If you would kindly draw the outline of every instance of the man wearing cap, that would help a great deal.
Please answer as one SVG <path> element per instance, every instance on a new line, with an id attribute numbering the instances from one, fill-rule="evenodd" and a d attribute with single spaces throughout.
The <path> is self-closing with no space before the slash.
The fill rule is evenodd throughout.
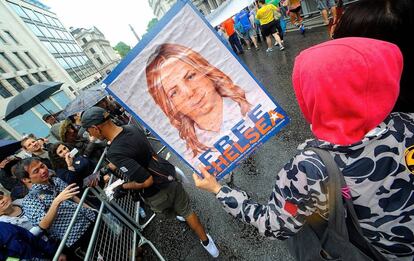
<path id="1" fill-rule="evenodd" d="M 43 121 L 44 121 L 49 124 L 52 125 L 56 124 L 58 122 L 56 118 L 52 115 L 48 113 L 46 115 L 45 113 L 42 117 Z"/>
<path id="2" fill-rule="evenodd" d="M 59 141 L 59 131 L 61 124 L 62 123 L 59 123 L 55 116 L 48 113 L 42 116 L 42 120 L 51 125 L 50 132 L 49 130 L 49 134 L 47 137 L 50 143 L 54 143 L 58 141 Z"/>
<path id="3" fill-rule="evenodd" d="M 174 166 L 167 161 L 157 156 L 143 132 L 131 125 L 117 126 L 110 120 L 109 113 L 103 109 L 98 107 L 92 107 L 84 112 L 81 119 L 82 126 L 90 135 L 102 140 L 105 139 L 110 142 L 110 146 L 108 150 L 107 157 L 111 163 L 115 165 L 120 172 L 129 180 L 115 189 L 115 194 L 121 194 L 127 190 L 138 190 L 140 195 L 151 208 L 154 212 L 163 214 L 169 217 L 180 216 L 184 217 L 187 223 L 200 239 L 203 246 L 213 257 L 217 257 L 219 252 L 212 238 L 205 231 L 198 217 L 191 208 L 188 195 L 180 183 L 175 180 Z"/>

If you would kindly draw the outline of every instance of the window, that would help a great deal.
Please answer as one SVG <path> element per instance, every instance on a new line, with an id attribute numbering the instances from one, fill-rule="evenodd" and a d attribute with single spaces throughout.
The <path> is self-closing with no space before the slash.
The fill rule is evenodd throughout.
<path id="1" fill-rule="evenodd" d="M 0 73 L 5 73 L 4 69 L 0 66 Z"/>
<path id="2" fill-rule="evenodd" d="M 21 77 L 26 84 L 28 84 L 28 86 L 30 86 L 34 85 L 34 84 L 30 78 L 26 75 L 22 76 Z"/>
<path id="3" fill-rule="evenodd" d="M 67 40 L 73 40 L 71 36 L 68 32 L 64 32 L 65 35 Z"/>
<path id="4" fill-rule="evenodd" d="M 70 58 L 72 57 L 67 57 L 65 59 L 67 62 L 67 64 L 68 62 L 71 68 L 77 67 L 76 66 L 75 62 Z"/>
<path id="5" fill-rule="evenodd" d="M 59 39 L 60 39 L 60 36 L 57 32 L 57 30 L 49 28 L 48 30 L 51 32 L 54 37 L 54 38 Z"/>
<path id="6" fill-rule="evenodd" d="M 66 38 L 65 34 L 63 34 L 65 33 L 59 30 L 56 30 L 58 33 L 60 37 L 60 39 L 61 39 L 65 40 Z"/>
<path id="7" fill-rule="evenodd" d="M 84 64 L 85 64 L 89 62 L 89 59 L 84 55 L 80 56 L 83 58 L 84 62 Z"/>
<path id="8" fill-rule="evenodd" d="M 68 63 L 66 62 L 64 58 L 57 58 L 58 63 L 65 69 L 69 69 L 70 67 Z"/>
<path id="9" fill-rule="evenodd" d="M 7 121 L 8 124 L 20 134 L 22 135 L 32 133 L 36 136 L 39 137 L 44 137 L 48 135 L 49 131 L 49 129 L 45 122 L 40 118 L 34 114 L 32 110 L 29 110 L 24 113 L 23 114 L 11 119 Z M 35 128 L 33 127 L 36 126 Z"/>
<path id="10" fill-rule="evenodd" d="M 34 106 L 34 110 L 35 109 L 42 115 L 46 114 L 47 113 L 55 113 L 59 111 L 60 110 L 58 106 L 54 103 L 53 103 L 51 99 L 46 99 L 45 101 L 41 102 L 41 103 Z"/>
<path id="11" fill-rule="evenodd" d="M 58 53 L 58 52 L 50 42 L 45 41 L 41 41 L 45 46 L 48 50 L 49 52 L 53 54 Z"/>
<path id="12" fill-rule="evenodd" d="M 53 81 L 53 80 L 49 74 L 45 71 L 42 72 L 42 73 L 48 80 L 49 81 Z"/>
<path id="13" fill-rule="evenodd" d="M 81 67 L 83 65 L 82 61 L 81 61 L 79 56 L 75 57 L 72 57 L 72 58 L 75 62 L 78 67 Z"/>
<path id="14" fill-rule="evenodd" d="M 99 65 L 103 65 L 103 62 L 100 57 L 96 57 L 96 60 L 101 64 Z"/>
<path id="15" fill-rule="evenodd" d="M 82 53 L 83 51 L 78 45 L 74 45 L 78 52 Z"/>
<path id="16" fill-rule="evenodd" d="M 53 38 L 53 36 L 46 27 L 42 26 L 38 26 L 38 27 L 40 30 L 44 35 L 44 36 L 48 37 Z"/>
<path id="17" fill-rule="evenodd" d="M 43 80 L 38 73 L 33 73 L 32 75 L 39 83 L 42 82 L 43 82 Z"/>
<path id="18" fill-rule="evenodd" d="M 44 35 L 36 25 L 30 23 L 26 23 L 29 29 L 37 36 L 39 36 L 44 37 Z"/>
<path id="19" fill-rule="evenodd" d="M 48 21 L 48 24 L 54 26 L 56 26 L 53 20 L 54 19 L 50 17 L 46 15 L 47 16 L 45 16 Z"/>
<path id="20" fill-rule="evenodd" d="M 48 24 L 48 21 L 44 15 L 38 12 L 35 12 L 35 13 L 39 19 L 40 19 L 42 23 Z"/>
<path id="21" fill-rule="evenodd" d="M 79 76 L 72 70 L 67 70 L 67 71 L 70 76 L 75 82 L 79 82 L 81 80 Z"/>
<path id="22" fill-rule="evenodd" d="M 0 81 L 0 94 L 3 98 L 7 98 L 12 96 L 12 95 L 1 83 Z"/>
<path id="23" fill-rule="evenodd" d="M 0 57 L 1 57 L 12 67 L 17 71 L 20 69 L 5 55 L 6 54 L 2 52 L 1 54 L 0 52 Z"/>
<path id="24" fill-rule="evenodd" d="M 16 44 L 20 44 L 19 43 L 15 37 L 8 31 L 4 31 L 8 36 L 9 38 L 13 40 Z"/>
<path id="25" fill-rule="evenodd" d="M 63 47 L 66 53 L 71 53 L 72 51 L 69 46 L 68 44 L 62 43 L 61 44 Z"/>
<path id="26" fill-rule="evenodd" d="M 19 92 L 23 91 L 24 89 L 18 81 L 14 78 L 9 78 L 11 79 L 7 79 L 7 80 L 14 88 L 15 89 Z"/>
<path id="27" fill-rule="evenodd" d="M 34 64 L 38 67 L 40 67 L 40 66 L 36 61 L 29 53 L 30 52 L 25 51 L 27 52 L 24 52 L 26 55 L 32 62 Z"/>
<path id="28" fill-rule="evenodd" d="M 23 7 L 24 12 L 33 20 L 35 21 L 39 21 L 40 23 L 40 20 L 35 14 L 33 11 L 25 7 Z"/>
<path id="29" fill-rule="evenodd" d="M 69 48 L 70 48 L 72 53 L 76 53 L 77 51 L 77 50 L 74 45 L 75 44 L 68 44 Z"/>
<path id="30" fill-rule="evenodd" d="M 0 127 L 0 139 L 13 140 L 17 140 L 12 136 L 7 132 L 7 131 Z"/>
<path id="31" fill-rule="evenodd" d="M 8 3 L 13 9 L 20 17 L 26 18 L 28 19 L 29 17 L 28 16 L 19 5 L 9 2 Z"/>
<path id="32" fill-rule="evenodd" d="M 20 53 L 14 52 L 13 53 L 24 66 L 28 69 L 30 69 L 30 67 L 26 62 L 26 61 L 22 59 L 22 57 L 18 54 Z"/>
<path id="33" fill-rule="evenodd" d="M 4 44 L 7 44 L 6 40 L 0 35 L 0 42 Z"/>
<path id="34" fill-rule="evenodd" d="M 62 108 L 65 108 L 66 106 L 71 100 L 64 91 L 60 91 L 51 96 Z"/>
<path id="35" fill-rule="evenodd" d="M 63 28 L 64 28 L 64 27 L 60 21 L 58 19 L 54 18 L 53 17 L 54 23 L 55 21 L 56 26 Z"/>
<path id="36" fill-rule="evenodd" d="M 82 38 L 83 43 L 87 43 L 87 42 L 86 38 Z"/>
<path id="37" fill-rule="evenodd" d="M 58 43 L 57 42 L 53 42 L 52 44 L 55 49 L 59 51 L 57 52 L 64 53 L 65 53 L 65 51 L 62 46 Z"/>
<path id="38" fill-rule="evenodd" d="M 92 48 L 89 49 L 92 54 L 95 54 L 95 50 Z"/>

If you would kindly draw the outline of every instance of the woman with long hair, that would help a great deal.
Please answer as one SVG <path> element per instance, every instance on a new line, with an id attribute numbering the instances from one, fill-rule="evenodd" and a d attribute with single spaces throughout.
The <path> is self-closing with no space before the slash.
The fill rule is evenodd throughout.
<path id="1" fill-rule="evenodd" d="M 238 86 L 224 73 L 212 65 L 198 53 L 187 47 L 177 44 L 166 43 L 159 45 L 147 61 L 146 74 L 148 89 L 155 102 L 169 119 L 172 125 L 178 130 L 180 138 L 185 140 L 187 149 L 191 151 L 194 157 L 201 152 L 211 148 L 211 144 L 206 144 L 201 139 L 202 131 L 214 133 L 218 134 L 222 128 L 223 121 L 232 112 L 227 109 L 235 102 L 238 106 L 239 110 L 238 114 L 243 118 L 249 111 L 251 106 L 246 98 L 245 91 Z"/>
<path id="2" fill-rule="evenodd" d="M 71 156 L 70 153 L 70 146 L 65 144 L 61 142 L 59 142 L 52 145 L 49 151 L 49 157 L 57 176 L 67 183 L 69 184 L 76 183 L 80 188 L 84 187 L 83 183 L 83 179 L 92 174 L 96 164 L 95 164 L 87 158 L 79 155 Z"/>

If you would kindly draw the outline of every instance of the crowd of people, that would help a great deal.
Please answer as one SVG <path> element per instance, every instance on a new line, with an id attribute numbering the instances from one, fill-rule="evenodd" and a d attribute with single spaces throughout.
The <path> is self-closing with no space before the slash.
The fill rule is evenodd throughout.
<path id="1" fill-rule="evenodd" d="M 107 175 L 94 179 L 89 179 L 87 184 L 83 181 L 89 176 L 93 175 L 93 171 L 104 150 L 106 143 L 94 139 L 85 133 L 79 131 L 79 114 L 59 122 L 54 115 L 46 114 L 42 119 L 51 126 L 49 136 L 44 138 L 37 137 L 31 134 L 25 136 L 20 140 L 21 150 L 1 160 L 0 184 L 1 182 L 0 219 L 2 230 L 2 245 L 7 247 L 9 251 L 1 252 L 0 259 L 11 257 L 18 257 L 24 259 L 40 258 L 51 259 L 56 252 L 59 242 L 63 237 L 79 202 L 79 197 L 87 186 L 103 186 L 109 179 Z M 80 216 L 77 220 L 73 229 L 69 235 L 64 253 L 58 258 L 62 260 L 75 260 L 79 259 L 80 248 L 85 246 L 90 239 L 98 205 L 93 198 L 87 197 L 88 203 L 83 205 Z M 122 113 L 116 112 L 118 105 L 108 98 L 104 98 L 99 105 L 112 112 L 113 119 L 117 120 Z M 11 233 L 26 228 L 30 233 L 19 233 L 14 235 Z M 78 153 L 73 155 L 69 152 L 75 148 Z M 26 244 L 17 243 L 22 241 Z"/>
<path id="2" fill-rule="evenodd" d="M 260 204 L 251 199 L 246 192 L 221 184 L 201 166 L 202 177 L 193 173 L 195 185 L 201 189 L 214 193 L 226 212 L 243 221 L 256 227 L 266 238 L 293 239 L 312 223 L 310 217 L 317 215 L 326 221 L 334 211 L 329 197 L 332 177 L 326 162 L 313 148 L 328 152 L 343 176 L 341 194 L 345 202 L 352 202 L 357 220 L 357 227 L 367 248 L 358 247 L 350 231 L 348 241 L 356 245 L 362 259 L 347 259 L 347 248 L 337 251 L 318 238 L 325 249 L 319 253 L 329 260 L 413 260 L 414 254 L 413 192 L 414 182 L 414 118 L 412 103 L 414 99 L 412 70 L 413 56 L 407 33 L 413 26 L 414 8 L 411 0 L 361 0 L 349 6 L 340 19 L 333 9 L 339 2 L 317 0 L 326 24 L 324 12 L 330 9 L 334 25 L 330 34 L 334 39 L 304 50 L 296 57 L 292 76 L 293 86 L 299 106 L 314 135 L 314 139 L 308 140 L 298 147 L 298 152 L 275 177 L 275 184 L 268 203 Z M 87 186 L 106 186 L 111 174 L 124 181 L 114 189 L 114 198 L 120 198 L 130 193 L 134 200 L 140 200 L 157 213 L 186 222 L 200 240 L 201 245 L 213 257 L 219 257 L 219 249 L 191 206 L 190 199 L 181 182 L 176 168 L 168 161 L 158 156 L 147 139 L 148 133 L 135 124 L 130 124 L 130 117 L 109 95 L 87 110 L 60 121 L 53 115 L 44 115 L 43 120 L 51 125 L 49 136 L 44 138 L 29 134 L 21 139 L 21 151 L 0 160 L 0 244 L 0 260 L 15 257 L 26 260 L 49 259 L 53 257 L 80 202 L 80 197 Z M 303 25 L 300 1 L 288 0 L 275 3 L 259 0 L 252 10 L 243 10 L 217 28 L 227 34 L 229 42 L 235 53 L 241 54 L 243 50 L 239 37 L 245 41 L 249 50 L 253 46 L 258 51 L 257 37 L 259 30 L 266 40 L 267 52 L 271 52 L 276 44 L 284 51 L 284 30 L 281 25 L 281 18 L 288 14 L 292 24 L 299 27 Z M 90 240 L 99 205 L 94 197 L 87 197 L 80 209 L 80 214 L 70 232 L 59 260 L 81 260 Z M 97 174 L 93 172 L 105 148 L 107 149 L 105 170 Z M 296 240 L 294 244 L 306 247 L 307 243 Z M 296 257 L 300 260 L 315 260 L 310 258 Z"/>
<path id="3" fill-rule="evenodd" d="M 286 33 L 286 19 L 288 16 L 290 24 L 300 29 L 301 33 L 304 33 L 305 28 L 302 11 L 301 0 L 283 0 L 279 1 L 269 0 L 257 0 L 255 4 L 242 10 L 238 13 L 224 21 L 223 23 L 215 28 L 219 35 L 223 37 L 229 44 L 236 54 L 244 54 L 243 45 L 245 45 L 249 51 L 252 45 L 259 51 L 258 43 L 263 39 L 266 43 L 267 47 L 266 52 L 273 52 L 273 46 L 279 46 L 280 51 L 285 50 L 284 41 L 284 36 Z M 342 13 L 343 0 L 316 0 L 317 8 L 320 12 L 324 25 L 329 26 L 329 37 L 332 38 L 337 24 Z M 274 38 L 274 45 L 272 43 L 272 38 Z"/>
<path id="4" fill-rule="evenodd" d="M 70 221 L 81 199 L 79 199 L 86 187 L 100 186 L 104 187 L 112 174 L 125 181 L 114 189 L 114 197 L 119 198 L 128 194 L 128 190 L 140 190 L 131 197 L 144 202 L 155 212 L 175 217 L 181 221 L 186 222 L 200 239 L 201 244 L 213 257 L 217 257 L 219 253 L 211 236 L 207 234 L 196 213 L 191 209 L 189 197 L 176 176 L 176 168 L 167 161 L 157 156 L 147 138 L 148 132 L 135 123 L 130 121 L 130 116 L 109 96 L 104 98 L 88 110 L 60 121 L 52 115 L 44 115 L 43 120 L 51 125 L 49 137 L 39 138 L 32 134 L 24 136 L 21 140 L 21 151 L 2 160 L 0 178 L 1 188 L 0 193 L 0 224 L 2 231 L 1 244 L 7 247 L 1 251 L 0 260 L 7 257 L 34 258 L 42 258 L 51 259 L 55 253 L 59 243 L 63 238 Z M 82 260 L 90 239 L 100 202 L 95 198 L 88 195 L 73 226 L 65 243 L 65 249 L 58 259 L 63 260 Z M 107 144 L 110 144 L 106 157 L 107 164 L 97 173 L 93 172 Z M 26 229 L 29 233 L 14 235 L 15 230 Z M 18 245 L 23 240 L 28 244 Z M 160 172 L 160 176 L 152 176 Z M 35 239 L 41 240 L 34 244 Z"/>

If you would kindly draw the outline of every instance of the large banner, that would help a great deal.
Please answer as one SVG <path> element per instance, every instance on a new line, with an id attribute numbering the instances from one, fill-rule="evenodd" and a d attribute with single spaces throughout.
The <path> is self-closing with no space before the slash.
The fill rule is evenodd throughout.
<path id="1" fill-rule="evenodd" d="M 254 77 L 202 16 L 191 4 L 184 1 L 179 1 L 153 29 L 128 55 L 103 82 L 108 91 L 112 95 L 132 114 L 167 146 L 198 173 L 198 165 L 202 165 L 219 179 L 236 167 L 238 163 L 252 152 L 261 144 L 279 131 L 289 120 L 282 108 L 269 96 Z"/>

